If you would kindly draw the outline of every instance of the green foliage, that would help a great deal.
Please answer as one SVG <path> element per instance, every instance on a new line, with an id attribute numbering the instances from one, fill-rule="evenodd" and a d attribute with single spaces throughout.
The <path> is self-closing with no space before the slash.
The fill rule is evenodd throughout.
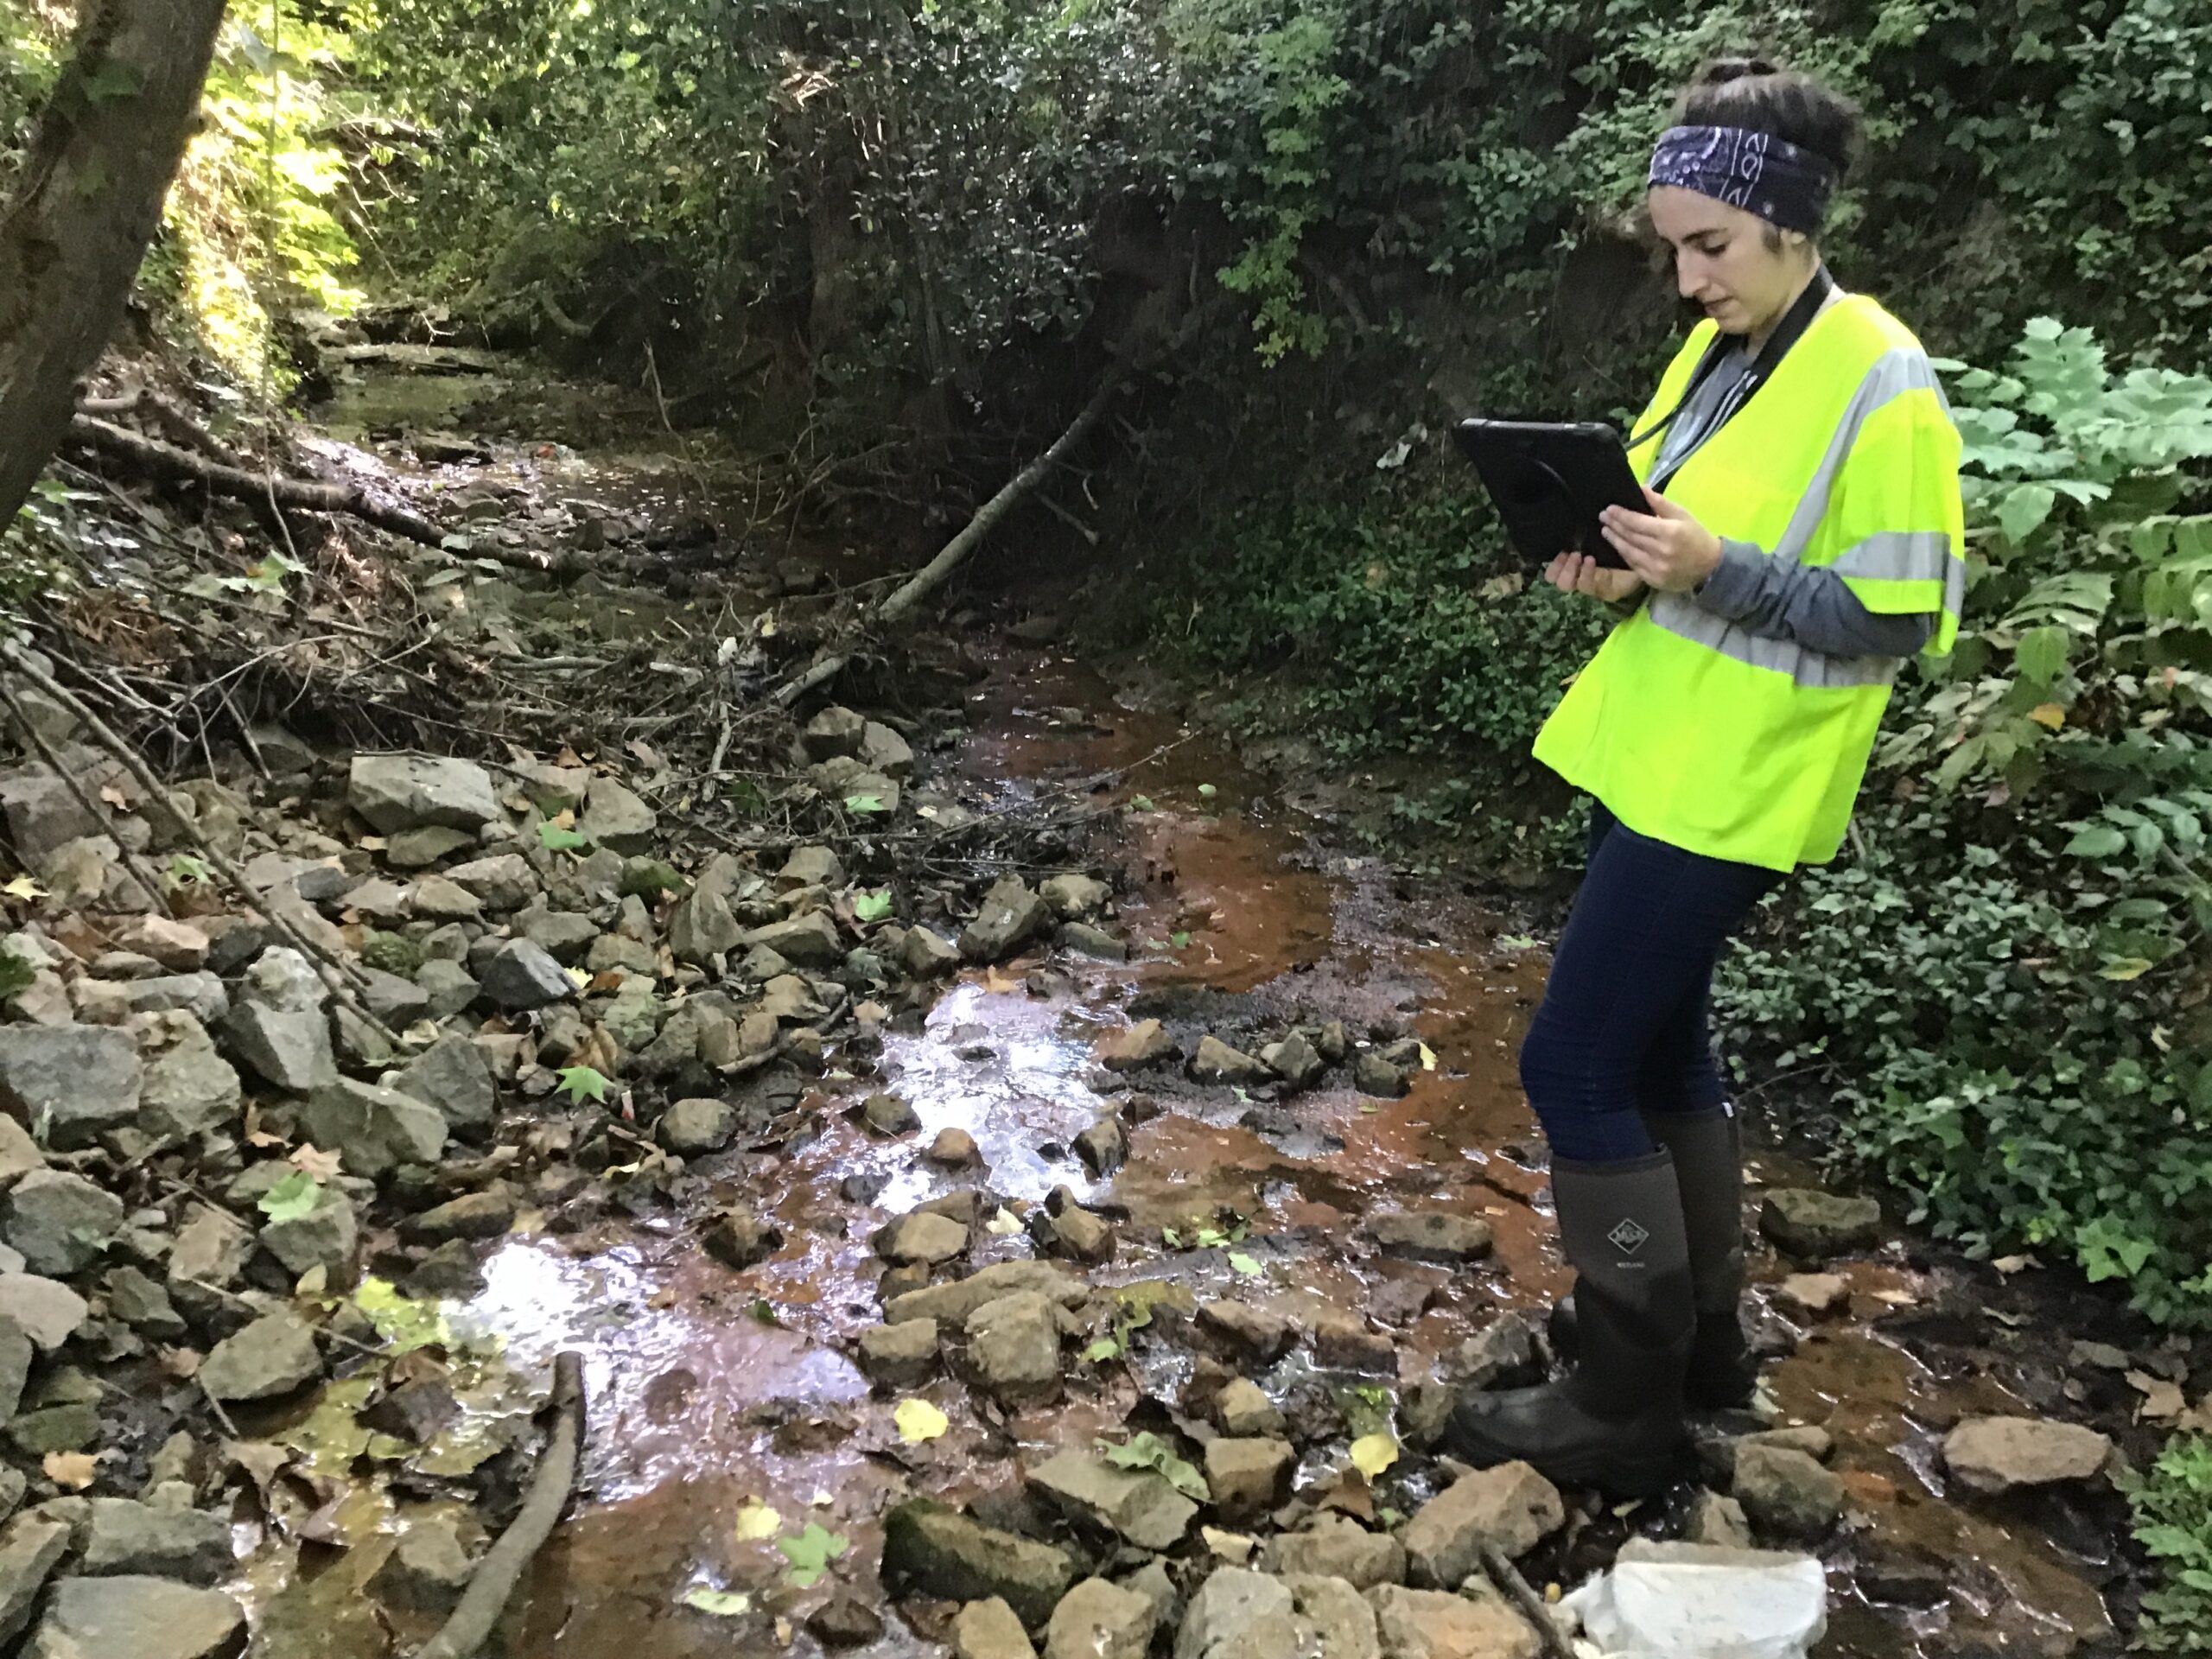
<path id="1" fill-rule="evenodd" d="M 602 1103 L 606 1100 L 610 1085 L 610 1080 L 593 1067 L 579 1065 L 561 1069 L 557 1073 L 556 1091 L 564 1095 L 572 1105 L 581 1105 L 587 1101 Z"/>
<path id="2" fill-rule="evenodd" d="M 804 1588 L 812 1586 L 825 1574 L 830 1562 L 845 1554 L 850 1542 L 844 1535 L 831 1533 L 817 1522 L 810 1521 L 800 1534 L 777 1539 L 775 1547 L 791 1564 L 785 1577 L 793 1586 Z"/>
<path id="3" fill-rule="evenodd" d="M 1155 1471 L 1166 1478 L 1179 1492 L 1198 1503 L 1210 1502 L 1210 1493 L 1204 1477 L 1192 1464 L 1178 1455 L 1172 1442 L 1147 1430 L 1136 1434 L 1125 1443 L 1116 1444 L 1101 1441 L 1098 1447 L 1108 1463 L 1122 1469 Z"/>
<path id="4" fill-rule="evenodd" d="M 314 1212 L 321 1194 L 321 1185 L 304 1171 L 294 1170 L 277 1181 L 258 1201 L 257 1207 L 272 1223 L 301 1219 Z"/>
<path id="5" fill-rule="evenodd" d="M 2143 1599 L 2144 1623 L 2137 1633 L 2138 1649 L 2153 1653 L 2212 1654 L 2212 1437 L 2185 1433 L 2171 1440 L 2146 1474 L 2128 1478 L 2124 1486 L 2133 1507 L 2135 1538 L 2163 1573 L 2164 1584 Z"/>

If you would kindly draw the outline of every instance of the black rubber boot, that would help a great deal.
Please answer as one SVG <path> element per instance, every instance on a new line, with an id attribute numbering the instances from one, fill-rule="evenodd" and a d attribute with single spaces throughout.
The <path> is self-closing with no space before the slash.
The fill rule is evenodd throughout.
<path id="1" fill-rule="evenodd" d="M 1656 1143 L 1671 1152 L 1681 1198 L 1698 1324 L 1685 1381 L 1685 1401 L 1695 1410 L 1721 1410 L 1747 1406 L 1752 1399 L 1758 1375 L 1738 1313 L 1745 1274 L 1740 1132 L 1733 1114 L 1718 1110 L 1707 1113 L 1645 1114 L 1644 1122 Z M 1554 1306 L 1548 1331 L 1554 1352 L 1571 1362 L 1580 1350 L 1575 1299 L 1572 1294 Z"/>
<path id="2" fill-rule="evenodd" d="M 1539 1387 L 1501 1392 L 1466 1391 L 1455 1405 L 1444 1433 L 1446 1449 L 1478 1467 L 1523 1459 L 1559 1485 L 1594 1486 L 1616 1497 L 1652 1497 L 1671 1484 L 1681 1469 L 1687 1442 L 1682 1384 L 1696 1321 L 1681 1195 L 1671 1154 L 1665 1151 L 1619 1165 L 1554 1160 L 1553 1184 L 1563 1248 L 1578 1274 L 1580 1355 L 1569 1376 Z"/>

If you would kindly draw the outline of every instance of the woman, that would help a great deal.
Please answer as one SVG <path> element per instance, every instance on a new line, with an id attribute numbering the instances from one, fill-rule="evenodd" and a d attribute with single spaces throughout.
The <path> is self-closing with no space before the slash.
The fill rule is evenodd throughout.
<path id="1" fill-rule="evenodd" d="M 1964 588 L 1957 436 L 1929 361 L 1913 335 L 1871 298 L 1844 294 L 1825 273 L 1816 239 L 1858 137 L 1856 110 L 1827 87 L 1762 62 L 1713 64 L 1687 89 L 1650 163 L 1649 216 L 1673 254 L 1680 293 L 1707 313 L 1673 361 L 1629 446 L 1650 510 L 1607 509 L 1603 531 L 1626 569 L 1563 553 L 1546 572 L 1554 587 L 1631 609 L 1574 682 L 1536 740 L 1535 755 L 1595 799 L 1587 871 L 1521 1054 L 1522 1079 L 1551 1144 L 1558 1224 L 1578 1287 L 1561 1321 L 1576 1356 L 1570 1375 L 1538 1389 L 1463 1396 L 1451 1420 L 1452 1448 L 1478 1465 L 1522 1458 L 1555 1480 L 1643 1496 L 1671 1481 L 1685 1440 L 1685 1409 L 1747 1403 L 1755 1381 L 1736 1310 L 1744 1273 L 1739 1140 L 1706 1027 L 1710 979 L 1719 949 L 1762 896 L 1795 868 L 1835 855 L 1901 659 L 1951 646 Z"/>

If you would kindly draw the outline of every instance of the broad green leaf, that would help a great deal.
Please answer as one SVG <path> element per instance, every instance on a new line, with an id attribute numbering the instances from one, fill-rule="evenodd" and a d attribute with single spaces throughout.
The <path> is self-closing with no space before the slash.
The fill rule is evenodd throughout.
<path id="1" fill-rule="evenodd" d="M 1100 1449 L 1108 1463 L 1124 1469 L 1153 1471 L 1161 1475 L 1186 1497 L 1202 1503 L 1211 1500 L 1205 1478 L 1191 1463 L 1177 1455 L 1171 1443 L 1147 1430 L 1119 1445 L 1101 1441 Z"/>
<path id="2" fill-rule="evenodd" d="M 580 1065 L 562 1069 L 557 1074 L 556 1091 L 566 1095 L 572 1103 L 581 1104 L 587 1100 L 603 1103 L 607 1099 L 610 1080 L 593 1067 Z"/>
<path id="3" fill-rule="evenodd" d="M 2029 630 L 2020 636 L 2015 652 L 2017 667 L 2023 678 L 2037 684 L 2049 684 L 2066 668 L 2069 639 L 2065 629 L 2054 626 L 2042 626 Z"/>
<path id="4" fill-rule="evenodd" d="M 302 1219 L 315 1211 L 322 1190 L 321 1184 L 303 1171 L 295 1170 L 280 1179 L 258 1200 L 257 1207 L 272 1223 Z"/>
<path id="5" fill-rule="evenodd" d="M 541 845 L 547 851 L 572 851 L 588 845 L 587 838 L 572 829 L 562 827 L 550 819 L 539 821 L 537 831 Z"/>
<path id="6" fill-rule="evenodd" d="M 1087 1363 L 1102 1363 L 1116 1360 L 1122 1357 L 1124 1351 L 1123 1342 L 1118 1337 L 1108 1337 L 1096 1339 L 1084 1351 L 1082 1357 Z"/>
<path id="7" fill-rule="evenodd" d="M 736 1617 L 749 1613 L 753 1606 L 750 1593 L 699 1586 L 687 1592 L 683 1599 L 683 1605 L 705 1613 L 718 1617 Z"/>
<path id="8" fill-rule="evenodd" d="M 2056 494 L 2048 486 L 2034 483 L 2018 484 L 2007 491 L 1999 509 L 1999 525 L 2006 539 L 2016 547 L 2024 546 L 2030 537 L 2047 520 L 2056 503 Z"/>
<path id="9" fill-rule="evenodd" d="M 795 1587 L 807 1587 L 818 1581 L 826 1571 L 829 1562 L 842 1555 L 849 1545 L 847 1537 L 829 1532 L 817 1522 L 810 1522 L 800 1535 L 777 1540 L 777 1548 L 792 1563 L 787 1579 Z"/>
<path id="10" fill-rule="evenodd" d="M 1229 1266 L 1238 1274 L 1247 1276 L 1256 1276 L 1262 1273 L 1261 1264 L 1249 1255 L 1239 1252 L 1231 1252 L 1227 1258 Z"/>
<path id="11" fill-rule="evenodd" d="M 196 855 L 181 853 L 172 855 L 165 873 L 171 884 L 180 887 L 202 885 L 212 882 L 214 874 L 206 861 Z"/>
<path id="12" fill-rule="evenodd" d="M 2126 838 L 2119 830 L 2109 825 L 2092 823 L 2082 826 L 2063 849 L 2068 855 L 2092 858 L 2107 858 L 2121 852 L 2126 845 Z"/>
<path id="13" fill-rule="evenodd" d="M 857 894 L 854 899 L 853 907 L 855 918 L 863 923 L 877 922 L 890 914 L 893 907 L 893 897 L 888 889 L 879 892 L 867 892 Z"/>
<path id="14" fill-rule="evenodd" d="M 880 796 L 874 793 L 861 792 L 847 796 L 843 803 L 846 810 L 857 815 L 880 814 L 889 810 Z"/>
<path id="15" fill-rule="evenodd" d="M 2119 982 L 2132 982 L 2150 970 L 2155 964 L 2148 958 L 2136 957 L 2117 957 L 2110 959 L 2100 971 L 2101 978 Z"/>

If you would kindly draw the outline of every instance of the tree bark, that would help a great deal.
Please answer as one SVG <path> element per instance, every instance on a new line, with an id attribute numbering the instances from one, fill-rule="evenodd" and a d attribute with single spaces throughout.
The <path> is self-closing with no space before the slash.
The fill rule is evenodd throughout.
<path id="1" fill-rule="evenodd" d="M 70 423 L 78 379 L 94 365 L 120 318 L 194 124 L 225 8 L 225 0 L 83 0 L 73 56 L 41 115 L 14 194 L 0 212 L 0 525 L 10 524 Z"/>

